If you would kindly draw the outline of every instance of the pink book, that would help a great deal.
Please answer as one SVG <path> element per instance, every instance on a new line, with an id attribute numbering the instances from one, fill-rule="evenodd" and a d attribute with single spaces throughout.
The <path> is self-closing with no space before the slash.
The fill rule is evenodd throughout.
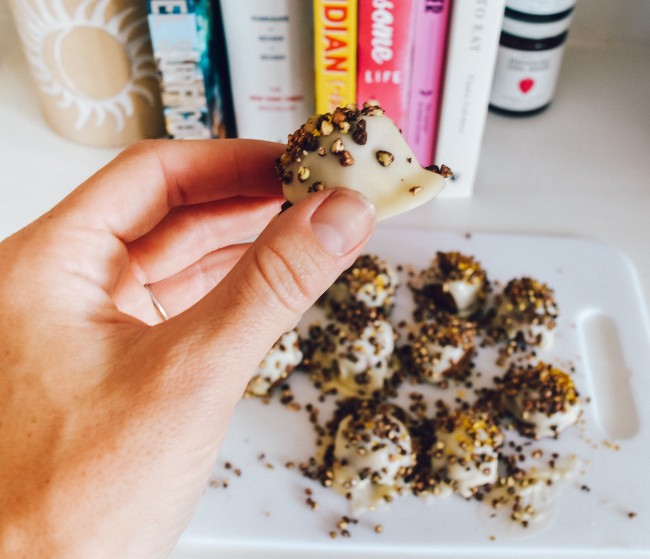
<path id="1" fill-rule="evenodd" d="M 415 12 L 412 66 L 408 120 L 405 130 L 405 136 L 421 165 L 426 166 L 433 163 L 437 137 L 441 95 L 443 83 L 447 36 L 451 0 L 415 0 Z"/>
<path id="2" fill-rule="evenodd" d="M 410 81 L 411 51 L 411 33 L 415 0 L 384 1 L 372 0 L 358 0 L 357 102 L 360 106 L 367 101 L 376 101 L 402 130 L 407 125 L 408 86 Z"/>

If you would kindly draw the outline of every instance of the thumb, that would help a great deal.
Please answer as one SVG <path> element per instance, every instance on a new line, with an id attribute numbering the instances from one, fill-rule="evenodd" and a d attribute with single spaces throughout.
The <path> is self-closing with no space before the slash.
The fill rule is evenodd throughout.
<path id="1" fill-rule="evenodd" d="M 294 326 L 303 314 L 346 268 L 351 266 L 373 231 L 376 219 L 374 206 L 358 192 L 345 189 L 329 189 L 311 195 L 272 220 L 230 273 L 196 306 L 176 318 L 191 322 L 180 326 L 180 331 L 190 332 L 206 362 L 203 372 L 219 367 L 218 377 L 224 382 L 223 373 L 231 373 L 237 378 L 232 380 L 232 388 L 240 394 L 253 371 L 271 346 L 282 334 Z"/>

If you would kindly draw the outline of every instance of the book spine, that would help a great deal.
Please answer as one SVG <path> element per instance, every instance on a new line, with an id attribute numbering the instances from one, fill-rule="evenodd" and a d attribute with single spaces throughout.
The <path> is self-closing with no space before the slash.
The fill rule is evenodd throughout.
<path id="1" fill-rule="evenodd" d="M 408 123 L 405 129 L 405 136 L 419 163 L 424 166 L 432 165 L 437 137 L 447 42 L 451 0 L 416 0 L 413 34 L 413 47 L 411 81 L 409 99 Z"/>
<path id="2" fill-rule="evenodd" d="M 225 130 L 223 124 L 221 84 L 217 71 L 211 60 L 212 20 L 211 4 L 209 0 L 147 0 L 149 29 L 160 82 L 166 129 L 169 137 L 179 139 L 192 139 L 225 137 Z"/>
<path id="3" fill-rule="evenodd" d="M 448 50 L 445 73 L 437 148 L 434 157 L 437 163 L 444 163 L 452 169 L 454 176 L 441 195 L 445 197 L 458 197 L 471 196 L 478 166 L 491 86 L 505 5 L 504 0 L 455 0 L 452 6 Z"/>
<path id="4" fill-rule="evenodd" d="M 316 100 L 316 111 L 320 113 L 331 112 L 338 106 L 356 102 L 356 94 L 357 66 L 356 62 L 357 46 L 357 21 L 358 9 L 357 0 L 314 0 L 314 16 L 313 20 Z"/>
<path id="5" fill-rule="evenodd" d="M 314 91 L 314 64 L 313 43 L 311 34 L 313 15 L 311 3 L 301 0 L 221 0 L 232 94 L 238 136 L 273 141 L 286 142 L 288 135 L 296 130 L 315 110 Z"/>
<path id="6" fill-rule="evenodd" d="M 407 125 L 407 111 L 411 64 L 412 34 L 414 0 L 402 0 L 398 2 L 383 0 L 359 0 L 358 8 L 357 77 L 357 102 L 360 107 L 365 102 L 377 102 L 400 129 L 404 130 Z"/>

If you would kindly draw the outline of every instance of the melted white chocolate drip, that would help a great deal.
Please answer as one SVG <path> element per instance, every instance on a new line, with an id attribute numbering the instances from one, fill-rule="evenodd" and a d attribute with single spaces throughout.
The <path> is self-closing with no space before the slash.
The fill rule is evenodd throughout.
<path id="1" fill-rule="evenodd" d="M 453 298 L 458 310 L 458 315 L 462 317 L 466 317 L 470 315 L 476 310 L 480 291 L 483 286 L 481 281 L 454 280 L 446 283 L 445 289 Z"/>

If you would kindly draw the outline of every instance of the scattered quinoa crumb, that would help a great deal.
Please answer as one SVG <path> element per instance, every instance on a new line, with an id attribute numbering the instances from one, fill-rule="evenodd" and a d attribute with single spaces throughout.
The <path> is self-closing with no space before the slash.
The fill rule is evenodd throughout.
<path id="1" fill-rule="evenodd" d="M 616 443 L 612 443 L 611 441 L 606 440 L 604 441 L 603 442 L 604 446 L 610 449 L 615 451 L 619 451 L 621 449 L 620 445 Z"/>

